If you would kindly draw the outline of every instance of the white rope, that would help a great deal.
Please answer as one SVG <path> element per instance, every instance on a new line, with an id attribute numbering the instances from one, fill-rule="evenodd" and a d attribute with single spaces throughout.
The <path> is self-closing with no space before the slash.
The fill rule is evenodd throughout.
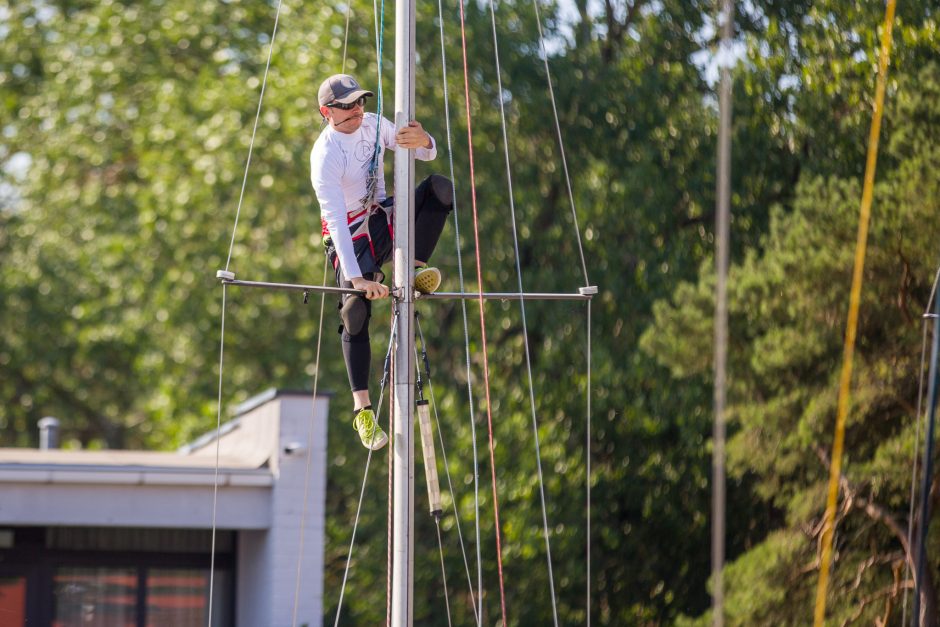
<path id="1" fill-rule="evenodd" d="M 313 456 L 314 439 L 316 419 L 316 408 L 320 367 L 321 344 L 322 336 L 326 293 L 321 293 L 321 299 L 318 328 L 313 391 L 313 409 L 310 420 L 307 443 L 303 501 L 296 572 L 294 597 L 291 626 L 296 627 L 301 584 L 302 566 L 304 547 L 306 518 L 308 511 L 308 497 L 310 478 L 311 461 Z M 324 255 L 323 279 L 322 283 L 326 285 L 327 271 L 327 259 Z"/>
<path id="2" fill-rule="evenodd" d="M 272 59 L 280 12 L 283 0 L 279 0 L 277 6 L 275 19 L 265 68 L 259 97 L 257 110 L 249 145 L 248 153 L 236 214 L 229 251 L 225 267 L 225 270 L 228 271 L 232 255 L 240 213 L 242 207 L 255 139 L 259 122 L 270 65 Z"/>
<path id="3" fill-rule="evenodd" d="M 586 287 L 590 285 L 581 238 L 577 213 L 569 173 L 556 103 L 548 61 L 548 54 L 545 46 L 543 32 L 538 4 L 538 0 L 533 0 L 539 36 L 539 42 L 542 53 L 556 130 L 567 190 L 572 212 L 573 222 Z"/>
<path id="4" fill-rule="evenodd" d="M 537 420 L 529 343 L 524 299 L 519 299 L 523 331 L 527 376 L 537 468 L 538 481 L 543 523 L 543 530 L 546 548 L 546 553 L 554 626 L 559 626 L 551 556 L 550 535 L 548 527 L 546 502 L 541 462 Z M 506 119 L 503 98 L 504 91 L 502 85 L 494 5 L 493 0 L 489 0 L 500 108 L 500 114 L 511 216 L 516 268 L 519 292 L 524 293 L 523 286 L 513 192 Z"/>
<path id="5" fill-rule="evenodd" d="M 355 543 L 355 538 L 360 518 L 361 509 L 372 456 L 374 451 L 369 448 L 357 507 L 350 542 L 334 623 L 334 627 L 338 627 L 347 581 L 352 559 L 352 555 Z M 392 323 L 392 330 L 390 334 L 388 350 L 386 355 L 390 354 L 396 335 L 398 314 L 396 310 Z M 375 418 L 376 423 L 378 424 L 384 397 L 386 378 L 384 374 Z"/>
<path id="6" fill-rule="evenodd" d="M 482 614 L 482 603 L 483 593 L 482 572 L 479 485 L 479 468 L 471 371 L 471 364 L 467 309 L 466 301 L 460 300 L 463 326 L 470 428 L 472 437 L 475 538 L 477 568 L 477 603 L 474 607 L 474 613 L 479 627 Z M 451 184 L 455 186 L 455 171 L 453 159 L 452 134 L 449 110 L 449 88 L 447 78 L 443 12 L 442 1 L 438 0 L 444 106 L 447 142 L 447 151 Z M 456 252 L 460 293 L 466 291 L 463 270 L 456 190 L 452 193 Z"/>
<path id="7" fill-rule="evenodd" d="M 219 362 L 219 377 L 217 407 L 217 417 L 215 463 L 213 490 L 212 521 L 211 542 L 209 594 L 208 625 L 212 625 L 212 620 L 214 593 L 214 582 L 216 546 L 217 516 L 217 505 L 220 449 L 223 375 L 224 337 L 227 286 L 223 283 L 222 296 Z"/>
<path id="8" fill-rule="evenodd" d="M 462 554 L 476 623 L 481 626 L 480 618 L 477 609 L 466 551 L 460 523 L 459 513 L 452 481 L 443 438 L 436 401 L 434 395 L 433 383 L 431 379 L 429 368 L 425 372 L 430 399 L 434 412 L 434 419 L 442 454 L 442 458 L 453 507 L 457 532 Z M 416 315 L 416 325 L 423 349 L 426 355 L 426 344 L 420 322 Z M 418 362 L 416 349 L 416 364 Z"/>

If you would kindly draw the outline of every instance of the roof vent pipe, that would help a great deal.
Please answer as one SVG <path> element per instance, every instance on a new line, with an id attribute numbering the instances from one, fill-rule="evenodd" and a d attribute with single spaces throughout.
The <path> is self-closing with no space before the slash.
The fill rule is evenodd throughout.
<path id="1" fill-rule="evenodd" d="M 39 446 L 40 450 L 47 450 L 59 448 L 59 429 L 60 423 L 58 419 L 53 417 L 45 417 L 39 420 L 38 424 L 40 431 L 40 437 Z"/>

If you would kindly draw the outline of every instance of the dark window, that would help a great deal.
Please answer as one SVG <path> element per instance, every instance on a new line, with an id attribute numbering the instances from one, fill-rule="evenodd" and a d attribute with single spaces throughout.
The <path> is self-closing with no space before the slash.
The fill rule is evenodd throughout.
<path id="1" fill-rule="evenodd" d="M 170 624 L 176 627 L 203 627 L 207 624 L 210 582 L 208 570 L 194 569 L 148 569 L 146 580 L 146 627 L 162 627 Z M 221 627 L 232 623 L 228 610 L 231 606 L 230 592 L 231 588 L 228 572 L 217 572 L 213 584 L 213 615 L 212 627 Z"/>
<path id="2" fill-rule="evenodd" d="M 100 528 L 23 528 L 3 529 L 13 540 L 0 548 L 0 626 L 12 627 L 204 627 L 208 625 L 210 590 L 211 532 L 203 530 Z M 216 538 L 215 575 L 212 581 L 212 627 L 231 627 L 234 623 L 234 532 L 219 531 Z"/>
<path id="3" fill-rule="evenodd" d="M 52 627 L 136 627 L 138 578 L 137 570 L 133 568 L 109 568 L 61 567 L 56 569 L 53 579 L 54 610 Z"/>

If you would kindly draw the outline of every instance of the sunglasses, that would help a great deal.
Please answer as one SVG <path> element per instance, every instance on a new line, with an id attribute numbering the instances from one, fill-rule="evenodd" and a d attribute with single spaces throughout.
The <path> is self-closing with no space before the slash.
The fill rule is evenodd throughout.
<path id="1" fill-rule="evenodd" d="M 336 102 L 325 105 L 329 108 L 334 108 L 342 110 L 350 110 L 358 106 L 360 107 L 364 107 L 366 100 L 366 96 L 360 96 L 358 99 L 350 103 L 342 103 Z"/>

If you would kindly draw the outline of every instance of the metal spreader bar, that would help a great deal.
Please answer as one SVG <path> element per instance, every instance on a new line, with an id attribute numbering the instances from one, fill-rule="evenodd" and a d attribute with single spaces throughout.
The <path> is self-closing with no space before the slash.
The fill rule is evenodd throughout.
<path id="1" fill-rule="evenodd" d="M 350 288 L 331 287 L 327 286 L 253 281 L 236 280 L 234 272 L 219 270 L 215 275 L 224 284 L 244 287 L 294 291 L 299 291 L 307 293 L 352 294 L 363 295 L 363 291 Z M 521 300 L 591 300 L 598 292 L 598 288 L 594 286 L 580 287 L 578 293 L 548 293 L 486 292 L 482 293 L 483 300 L 489 300 L 516 301 Z M 437 292 L 430 294 L 414 293 L 417 300 L 479 300 L 481 294 L 474 292 Z"/>
<path id="2" fill-rule="evenodd" d="M 431 299 L 436 300 L 454 299 L 471 300 L 477 300 L 481 297 L 486 300 L 501 300 L 505 301 L 532 300 L 591 300 L 598 290 L 596 286 L 580 287 L 578 293 L 553 293 L 485 292 L 481 294 L 476 292 L 437 292 L 430 294 L 418 294 L 417 298 L 421 300 Z"/>
<path id="3" fill-rule="evenodd" d="M 222 270 L 219 270 L 216 274 L 223 284 L 245 287 L 262 288 L 279 290 L 298 291 L 309 293 L 355 294 L 363 295 L 364 291 L 349 288 L 296 284 L 250 281 L 236 280 L 234 273 Z"/>

